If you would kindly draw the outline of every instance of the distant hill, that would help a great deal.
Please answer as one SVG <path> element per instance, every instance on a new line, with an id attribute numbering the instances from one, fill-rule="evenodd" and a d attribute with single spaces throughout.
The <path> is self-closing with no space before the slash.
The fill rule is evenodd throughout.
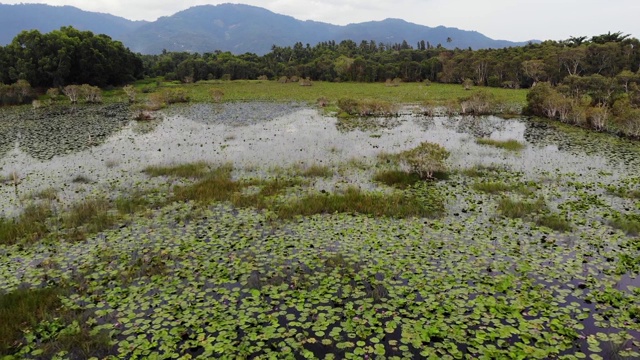
<path id="1" fill-rule="evenodd" d="M 121 40 L 124 34 L 129 33 L 148 22 L 142 21 L 133 21 L 108 14 L 84 11 L 73 6 L 52 6 L 41 4 L 20 4 L 14 5 L 0 4 L 0 45 L 5 45 L 11 42 L 14 37 L 22 31 L 35 29 L 45 33 L 70 25 L 80 30 L 91 31 L 96 34 L 106 34 L 114 39 Z"/>
<path id="2" fill-rule="evenodd" d="M 0 5 L 0 44 L 6 44 L 22 30 L 35 29 L 46 32 L 68 25 L 81 29 L 106 34 L 122 42 L 133 51 L 145 54 L 154 54 L 164 51 L 212 52 L 216 50 L 229 51 L 238 54 L 249 52 L 261 55 L 269 52 L 274 44 L 280 46 L 291 46 L 298 42 L 313 45 L 323 41 L 340 41 L 349 39 L 358 43 L 363 40 L 387 43 L 401 43 L 404 39 L 413 47 L 421 40 L 451 48 L 498 48 L 525 45 L 522 43 L 491 39 L 477 32 L 439 26 L 434 28 L 411 23 L 398 19 L 389 19 L 341 26 L 312 21 L 303 21 L 258 7 L 238 4 L 206 5 L 196 6 L 167 17 L 162 17 L 153 22 L 132 21 L 107 14 L 88 12 L 69 6 L 58 7 L 32 4 Z"/>

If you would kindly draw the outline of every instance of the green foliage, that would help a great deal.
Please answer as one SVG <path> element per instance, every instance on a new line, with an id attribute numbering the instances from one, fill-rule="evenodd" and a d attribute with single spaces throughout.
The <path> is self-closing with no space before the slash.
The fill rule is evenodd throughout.
<path id="1" fill-rule="evenodd" d="M 48 233 L 47 220 L 51 214 L 51 210 L 48 203 L 41 205 L 31 205 L 25 208 L 21 215 L 14 219 L 10 219 L 0 218 L 0 244 L 9 245 L 21 242 L 31 243 L 41 239 L 44 235 Z"/>
<path id="2" fill-rule="evenodd" d="M 499 199 L 497 209 L 501 214 L 502 216 L 512 218 L 523 218 L 534 217 L 539 213 L 546 209 L 546 205 L 542 199 L 532 201 L 514 200 L 507 197 Z"/>
<path id="3" fill-rule="evenodd" d="M 435 217 L 441 214 L 444 208 L 443 202 L 432 188 L 429 193 L 430 201 L 399 193 L 386 194 L 380 193 L 367 193 L 355 188 L 350 188 L 341 194 L 316 194 L 308 195 L 278 207 L 274 209 L 280 218 L 285 219 L 300 215 L 307 216 L 318 214 L 349 213 L 355 213 L 396 218 L 419 217 Z"/>
<path id="4" fill-rule="evenodd" d="M 629 235 L 635 236 L 640 234 L 640 216 L 636 214 L 615 214 L 615 216 L 611 219 L 610 224 L 615 228 L 619 229 L 623 231 Z"/>
<path id="5" fill-rule="evenodd" d="M 536 218 L 536 224 L 540 226 L 544 226 L 557 231 L 563 232 L 567 232 L 572 230 L 572 226 L 565 218 L 558 214 L 545 214 Z"/>
<path id="6" fill-rule="evenodd" d="M 17 105 L 30 103 L 34 97 L 33 91 L 28 81 L 22 80 L 18 80 L 15 84 L 7 85 L 0 83 L 0 105 Z"/>
<path id="7" fill-rule="evenodd" d="M 350 98 L 343 98 L 338 100 L 337 104 L 341 111 L 349 115 L 356 116 L 391 116 L 397 114 L 397 107 L 392 103 L 382 100 L 378 100 L 366 99 L 358 100 Z"/>
<path id="8" fill-rule="evenodd" d="M 49 33 L 43 34 L 36 30 L 23 31 L 15 37 L 11 43 L 4 48 L 5 61 L 10 65 L 0 69 L 0 79 L 10 79 L 10 81 L 25 80 L 35 87 L 59 87 L 70 84 L 88 84 L 94 86 L 121 85 L 139 78 L 143 71 L 142 60 L 119 42 L 104 35 L 95 35 L 88 31 L 80 31 L 70 27 L 63 27 Z"/>
<path id="9" fill-rule="evenodd" d="M 495 96 L 491 93 L 487 91 L 478 91 L 468 97 L 459 100 L 462 114 L 485 115 L 491 114 L 496 112 L 496 101 Z"/>
<path id="10" fill-rule="evenodd" d="M 197 162 L 193 163 L 180 164 L 172 166 L 151 166 L 147 167 L 142 171 L 153 177 L 164 176 L 174 177 L 193 178 L 201 178 L 207 174 L 209 167 L 207 163 L 203 162 Z"/>
<path id="11" fill-rule="evenodd" d="M 448 169 L 445 162 L 450 154 L 445 148 L 437 144 L 426 142 L 422 142 L 420 145 L 413 149 L 405 151 L 399 154 L 400 161 L 408 166 L 413 174 L 414 173 L 423 179 L 432 179 L 435 172 L 446 172 Z"/>
<path id="12" fill-rule="evenodd" d="M 524 184 L 520 183 L 506 183 L 499 181 L 481 181 L 473 184 L 473 188 L 478 191 L 493 194 L 507 192 L 517 192 L 525 195 L 531 193 L 531 192 Z"/>
<path id="13" fill-rule="evenodd" d="M 513 139 L 507 140 L 497 140 L 485 138 L 478 138 L 475 143 L 482 145 L 486 145 L 495 147 L 511 151 L 518 151 L 524 149 L 525 145 Z"/>
<path id="14" fill-rule="evenodd" d="M 315 177 L 328 178 L 333 177 L 334 173 L 329 167 L 315 164 L 300 170 L 299 174 L 304 177 L 308 177 L 312 178 Z"/>
<path id="15" fill-rule="evenodd" d="M 374 176 L 373 180 L 395 188 L 404 189 L 412 186 L 422 180 L 416 173 L 403 171 L 399 170 L 385 170 L 377 172 Z"/>
<path id="16" fill-rule="evenodd" d="M 22 342 L 25 327 L 34 327 L 47 318 L 51 318 L 60 304 L 59 295 L 63 292 L 57 288 L 44 288 L 42 289 L 30 289 L 20 290 L 7 294 L 0 294 L 0 332 L 0 355 L 9 355 L 13 353 L 17 345 Z"/>

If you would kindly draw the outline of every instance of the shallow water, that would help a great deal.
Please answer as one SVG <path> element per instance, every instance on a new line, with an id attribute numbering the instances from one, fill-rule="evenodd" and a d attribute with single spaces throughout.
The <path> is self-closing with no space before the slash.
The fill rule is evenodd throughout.
<path id="1" fill-rule="evenodd" d="M 8 179 L 14 172 L 19 175 L 18 198 L 12 185 L 0 187 L 0 216 L 13 216 L 24 203 L 23 196 L 49 188 L 58 189 L 62 202 L 72 202 L 91 193 L 107 191 L 117 192 L 152 181 L 140 172 L 148 165 L 164 165 L 196 161 L 206 161 L 215 164 L 229 162 L 238 168 L 251 170 L 314 164 L 335 166 L 353 159 L 371 161 L 381 152 L 393 153 L 411 148 L 423 141 L 439 143 L 451 152 L 451 168 L 465 168 L 475 165 L 501 165 L 523 173 L 531 179 L 538 179 L 541 175 L 578 174 L 582 181 L 613 181 L 621 176 L 638 170 L 638 163 L 619 156 L 625 150 L 631 154 L 638 149 L 626 144 L 614 152 L 605 144 L 595 142 L 589 146 L 571 146 L 571 136 L 558 136 L 557 132 L 523 119 L 506 120 L 495 117 L 442 117 L 430 118 L 409 114 L 393 119 L 370 119 L 368 128 L 340 126 L 344 121 L 320 115 L 317 110 L 293 105 L 249 103 L 236 105 L 240 109 L 234 113 L 232 105 L 198 105 L 171 109 L 163 119 L 145 123 L 131 122 L 113 134 L 79 147 L 74 152 L 68 148 L 68 143 L 79 143 L 78 137 L 90 141 L 86 131 L 69 134 L 71 126 L 49 127 L 23 135 L 33 124 L 23 124 L 11 133 L 15 142 L 11 149 L 0 155 L 0 176 Z M 476 144 L 474 139 L 479 136 L 495 139 L 515 139 L 528 145 L 524 150 L 516 153 Z M 52 148 L 47 154 L 57 154 L 50 159 L 35 158 L 25 145 L 27 137 L 29 142 L 41 142 Z M 347 175 L 337 181 L 371 187 L 360 175 Z M 76 184 L 72 181 L 77 176 L 86 176 L 91 183 Z M 105 131 L 93 129 L 94 133 L 107 134 L 115 128 L 110 121 Z M 57 144 L 50 139 L 73 139 Z M 584 135 L 579 132 L 578 141 L 584 142 Z M 330 189 L 331 184 L 319 185 Z"/>

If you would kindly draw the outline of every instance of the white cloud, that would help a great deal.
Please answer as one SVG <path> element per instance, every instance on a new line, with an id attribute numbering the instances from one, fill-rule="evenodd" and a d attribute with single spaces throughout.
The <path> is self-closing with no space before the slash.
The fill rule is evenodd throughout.
<path id="1" fill-rule="evenodd" d="M 429 26 L 446 26 L 478 31 L 492 38 L 519 41 L 534 39 L 565 39 L 571 36 L 589 36 L 618 31 L 640 38 L 640 22 L 636 20 L 640 11 L 640 0 L 493 0 L 489 1 L 465 0 L 328 0 L 297 1 L 291 0 L 246 0 L 246 4 L 263 7 L 275 12 L 292 16 L 304 20 L 314 20 L 343 25 L 350 23 L 384 19 L 391 17 Z M 154 20 L 161 16 L 168 16 L 192 6 L 207 4 L 219 4 L 229 1 L 186 0 L 178 2 L 170 0 L 67 0 L 38 0 L 29 2 L 45 3 L 53 5 L 72 5 L 85 10 L 104 12 L 136 20 Z M 18 0 L 4 3 L 20 3 L 26 0 Z"/>

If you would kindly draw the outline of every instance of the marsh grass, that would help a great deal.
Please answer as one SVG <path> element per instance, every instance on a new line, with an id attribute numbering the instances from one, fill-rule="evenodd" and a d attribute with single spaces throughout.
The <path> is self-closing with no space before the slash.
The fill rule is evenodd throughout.
<path id="1" fill-rule="evenodd" d="M 115 207 L 118 212 L 123 215 L 131 215 L 139 212 L 143 210 L 148 208 L 153 203 L 147 198 L 148 194 L 147 193 L 138 191 L 126 196 L 115 199 Z"/>
<path id="2" fill-rule="evenodd" d="M 342 98 L 338 100 L 337 105 L 341 112 L 350 116 L 390 116 L 397 115 L 398 109 L 397 103 L 387 101 L 378 99 L 364 99 Z"/>
<path id="3" fill-rule="evenodd" d="M 510 218 L 522 218 L 522 219 L 534 216 L 546 210 L 546 205 L 542 199 L 540 198 L 534 201 L 530 201 L 514 200 L 507 197 L 503 197 L 498 202 L 498 210 L 502 216 Z"/>
<path id="4" fill-rule="evenodd" d="M 628 235 L 632 236 L 636 236 L 640 234 L 640 215 L 634 214 L 620 214 L 616 216 L 609 222 L 612 227 L 619 229 L 623 231 Z"/>
<path id="5" fill-rule="evenodd" d="M 492 177 L 500 172 L 506 170 L 499 167 L 492 165 L 487 166 L 483 165 L 477 165 L 470 168 L 462 170 L 462 174 L 468 177 L 477 178 L 481 178 Z"/>
<path id="6" fill-rule="evenodd" d="M 540 216 L 536 218 L 536 224 L 540 226 L 544 226 L 557 231 L 563 232 L 567 232 L 572 230 L 572 226 L 565 218 L 558 214 L 554 213 L 546 214 Z"/>
<path id="7" fill-rule="evenodd" d="M 315 164 L 310 166 L 299 171 L 299 175 L 303 177 L 310 178 L 329 178 L 333 177 L 334 173 L 328 166 L 323 166 Z"/>
<path id="8" fill-rule="evenodd" d="M 634 189 L 622 186 L 618 187 L 612 186 L 607 188 L 608 193 L 619 197 L 631 199 L 640 199 L 640 190 L 638 189 Z"/>
<path id="9" fill-rule="evenodd" d="M 208 164 L 204 162 L 196 162 L 194 163 L 190 163 L 167 166 L 150 166 L 145 168 L 143 172 L 150 176 L 155 177 L 164 176 L 171 177 L 192 178 L 196 179 L 201 178 L 208 174 L 210 169 Z"/>
<path id="10" fill-rule="evenodd" d="M 373 178 L 374 181 L 382 183 L 388 186 L 400 189 L 405 189 L 414 185 L 422 180 L 417 174 L 399 170 L 381 170 L 376 173 Z"/>
<path id="11" fill-rule="evenodd" d="M 87 235 L 100 232 L 113 226 L 119 219 L 110 212 L 111 208 L 109 201 L 103 198 L 96 198 L 87 200 L 83 202 L 74 204 L 67 210 L 62 222 L 63 226 L 69 231 L 68 235 L 70 240 L 78 241 L 85 240 Z"/>
<path id="12" fill-rule="evenodd" d="M 434 105 L 445 105 L 460 98 L 469 96 L 479 90 L 473 89 L 467 92 L 458 84 L 446 84 L 434 83 L 427 87 L 418 83 L 407 83 L 397 87 L 387 87 L 382 83 L 340 83 L 317 81 L 311 87 L 289 86 L 284 86 L 276 81 L 262 81 L 248 80 L 226 81 L 214 80 L 210 81 L 200 81 L 194 84 L 183 84 L 178 87 L 187 92 L 191 102 L 211 102 L 211 89 L 216 88 L 224 92 L 224 101 L 295 101 L 306 102 L 310 104 L 316 104 L 319 98 L 325 98 L 327 103 L 336 101 L 342 98 L 349 98 L 357 100 L 366 99 L 375 99 L 395 103 L 422 103 L 427 96 Z M 526 105 L 527 89 L 520 89 L 484 88 L 495 97 L 495 101 L 500 104 L 517 104 L 520 108 Z M 153 92 L 162 92 L 163 88 L 176 87 L 168 82 L 163 82 L 158 85 L 157 81 L 141 80 L 135 84 L 142 102 Z"/>
<path id="13" fill-rule="evenodd" d="M 40 239 L 48 233 L 47 220 L 52 214 L 49 204 L 40 204 L 27 206 L 21 215 L 13 219 L 0 218 L 0 244 L 11 245 L 20 242 L 31 243 Z"/>
<path id="14" fill-rule="evenodd" d="M 193 200 L 198 202 L 227 201 L 231 200 L 235 193 L 239 193 L 244 188 L 243 184 L 233 180 L 232 175 L 233 166 L 225 165 L 214 169 L 210 172 L 202 179 L 196 183 L 175 188 L 172 198 L 175 201 L 186 201 Z"/>
<path id="15" fill-rule="evenodd" d="M 88 184 L 93 183 L 93 180 L 88 177 L 89 176 L 83 175 L 76 175 L 72 180 L 73 183 Z"/>
<path id="16" fill-rule="evenodd" d="M 343 194 L 311 194 L 273 209 L 281 219 L 289 219 L 299 215 L 304 216 L 309 216 L 317 214 L 350 213 L 356 213 L 377 216 L 385 216 L 393 218 L 424 217 L 433 217 L 439 215 L 442 210 L 442 202 L 429 203 L 415 197 L 399 193 L 386 194 L 364 192 L 356 188 L 348 188 Z"/>
<path id="17" fill-rule="evenodd" d="M 532 193 L 532 192 L 525 184 L 521 183 L 506 183 L 498 181 L 482 181 L 478 182 L 475 182 L 472 186 L 474 190 L 487 193 L 492 194 L 507 192 L 516 192 L 524 195 L 528 195 Z"/>
<path id="18" fill-rule="evenodd" d="M 31 355 L 37 358 L 48 359 L 52 358 L 60 351 L 65 351 L 70 358 L 81 358 L 86 359 L 95 356 L 103 357 L 108 355 L 111 349 L 110 337 L 105 331 L 95 332 L 86 323 L 86 315 L 65 308 L 60 299 L 69 293 L 68 289 L 55 287 L 51 288 L 42 288 L 20 289 L 7 294 L 0 295 L 0 347 L 0 355 L 11 355 L 27 342 L 36 342 L 38 349 L 32 349 Z M 35 337 L 29 341 L 26 336 Z"/>
<path id="19" fill-rule="evenodd" d="M 33 199 L 50 200 L 56 200 L 57 198 L 58 190 L 57 190 L 53 188 L 48 188 L 34 193 L 29 196 Z"/>
<path id="20" fill-rule="evenodd" d="M 517 141 L 512 139 L 508 140 L 497 140 L 485 138 L 478 138 L 475 143 L 482 145 L 486 145 L 495 147 L 511 151 L 519 151 L 525 148 L 525 145 Z"/>
<path id="21" fill-rule="evenodd" d="M 33 327 L 45 319 L 52 316 L 61 305 L 59 297 L 63 292 L 60 288 L 44 288 L 42 289 L 20 289 L 11 293 L 0 295 L 0 334 L 0 355 L 10 355 L 15 348 L 20 344 L 23 337 L 23 329 Z"/>

